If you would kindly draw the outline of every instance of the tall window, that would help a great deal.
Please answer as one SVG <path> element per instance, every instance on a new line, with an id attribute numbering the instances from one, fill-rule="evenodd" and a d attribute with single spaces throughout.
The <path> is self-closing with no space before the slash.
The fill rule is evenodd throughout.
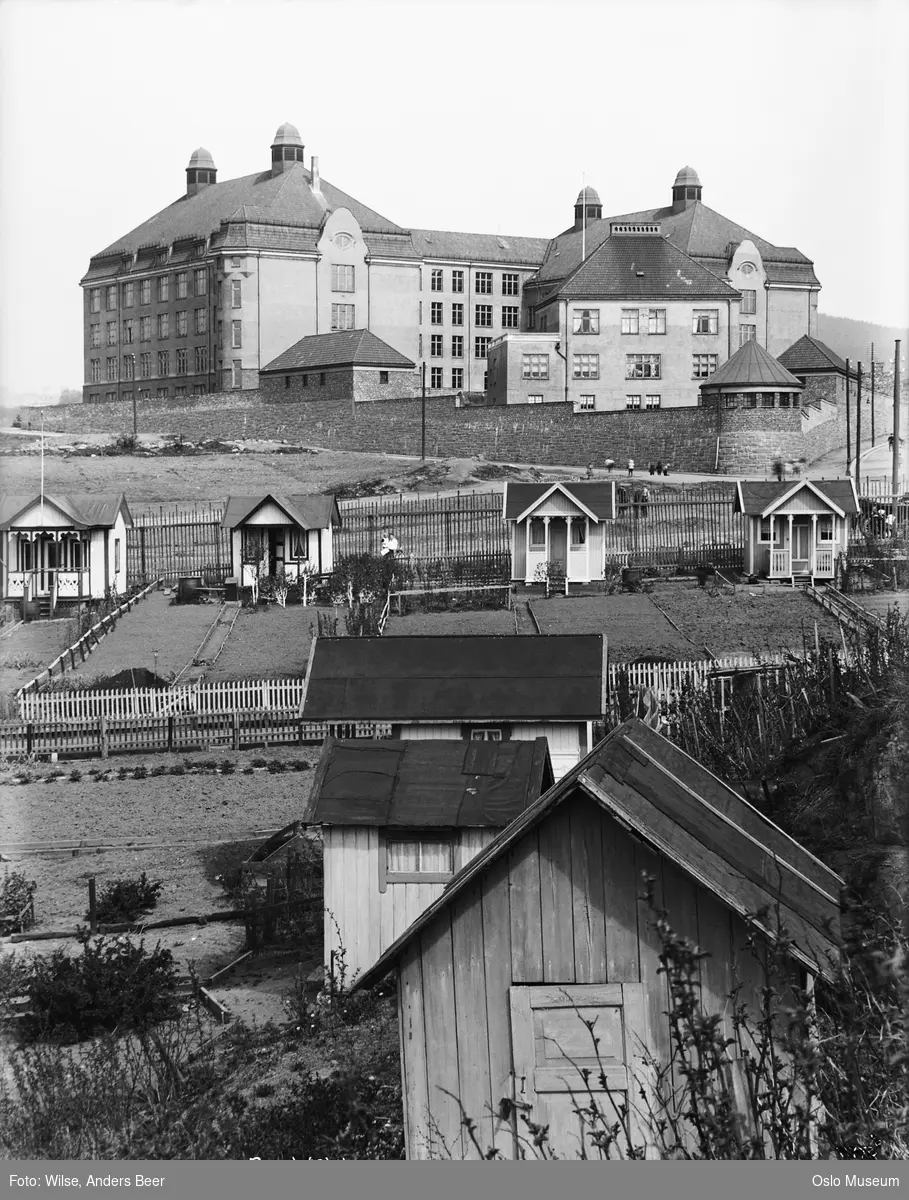
<path id="1" fill-rule="evenodd" d="M 208 329 L 208 315 L 207 308 L 203 307 L 199 307 L 194 310 L 194 330 L 196 335 L 205 334 Z"/>
<path id="2" fill-rule="evenodd" d="M 649 410 L 657 409 L 661 407 L 661 394 L 649 394 L 645 396 L 645 408 Z"/>
<path id="3" fill-rule="evenodd" d="M 145 279 L 140 282 L 140 305 L 146 305 L 151 303 L 151 279 Z"/>
<path id="4" fill-rule="evenodd" d="M 106 377 L 108 382 L 117 382 L 117 370 L 118 362 L 117 357 L 112 356 L 107 358 L 106 363 Z"/>
<path id="5" fill-rule="evenodd" d="M 208 348 L 205 346 L 195 346 L 195 374 L 206 373 L 208 369 Z"/>
<path id="6" fill-rule="evenodd" d="M 144 352 L 140 354 L 140 378 L 147 378 L 151 377 L 151 361 L 152 357 L 150 352 Z"/>
<path id="7" fill-rule="evenodd" d="M 206 268 L 198 268 L 193 271 L 194 277 L 194 291 L 196 296 L 202 296 L 207 294 L 208 290 L 208 274 Z"/>
<path id="8" fill-rule="evenodd" d="M 599 354 L 575 354 L 573 357 L 573 374 L 574 378 L 594 379 L 599 377 Z"/>
<path id="9" fill-rule="evenodd" d="M 167 376 L 170 372 L 170 352 L 167 350 L 159 350 L 157 356 L 158 376 Z"/>
<path id="10" fill-rule="evenodd" d="M 90 291 L 90 310 L 92 313 L 101 311 L 101 288 L 92 288 Z"/>
<path id="11" fill-rule="evenodd" d="M 352 304 L 332 304 L 331 309 L 331 328 L 333 331 L 344 330 L 350 330 L 355 328 L 355 306 Z"/>
<path id="12" fill-rule="evenodd" d="M 718 310 L 714 309 L 695 309 L 693 313 L 692 324 L 692 333 L 702 335 L 716 335 L 718 332 Z"/>
<path id="13" fill-rule="evenodd" d="M 186 299 L 188 287 L 188 273 L 184 271 L 176 274 L 176 293 L 177 299 Z"/>
<path id="14" fill-rule="evenodd" d="M 185 375 L 187 372 L 187 350 L 185 347 L 177 348 L 176 355 L 176 369 L 178 375 Z"/>
<path id="15" fill-rule="evenodd" d="M 231 308 L 238 308 L 242 306 L 242 281 L 238 279 L 231 281 Z"/>
<path id="16" fill-rule="evenodd" d="M 169 276 L 166 275 L 157 277 L 157 298 L 159 302 L 167 302 L 169 298 Z"/>
<path id="17" fill-rule="evenodd" d="M 90 327 L 90 348 L 99 348 L 101 345 L 101 328 L 100 323 L 93 323 Z"/>
<path id="18" fill-rule="evenodd" d="M 107 322 L 107 345 L 117 345 L 117 325 L 116 321 Z"/>
<path id="19" fill-rule="evenodd" d="M 517 296 L 519 293 L 519 274 L 503 273 L 502 278 L 502 296 Z"/>
<path id="20" fill-rule="evenodd" d="M 151 340 L 152 330 L 151 315 L 147 315 L 140 318 L 140 341 L 146 342 Z"/>
<path id="21" fill-rule="evenodd" d="M 115 310 L 117 307 L 117 285 L 108 285 L 106 292 L 106 306 L 107 310 Z"/>
<path id="22" fill-rule="evenodd" d="M 626 368 L 625 377 L 629 379 L 661 378 L 661 355 L 627 354 L 626 359 Z"/>
<path id="23" fill-rule="evenodd" d="M 169 326 L 169 313 L 159 313 L 157 319 L 157 335 L 159 340 L 167 339 L 170 333 Z"/>
<path id="24" fill-rule="evenodd" d="M 653 335 L 666 334 L 666 309 L 650 309 L 648 317 L 648 334 Z"/>
<path id="25" fill-rule="evenodd" d="M 520 311 L 518 306 L 506 306 L 502 306 L 502 328 L 519 328 L 519 315 Z"/>
<path id="26" fill-rule="evenodd" d="M 456 326 L 462 326 L 464 323 L 464 304 L 462 303 L 456 302 L 452 304 L 452 324 Z"/>
<path id="27" fill-rule="evenodd" d="M 574 311 L 573 316 L 573 332 L 580 335 L 599 334 L 599 309 L 579 309 Z"/>
<path id="28" fill-rule="evenodd" d="M 432 302 L 431 307 L 431 323 L 435 325 L 441 325 L 443 322 L 443 306 L 442 302 Z"/>
<path id="29" fill-rule="evenodd" d="M 184 399 L 186 396 L 186 386 L 176 386 L 174 390 L 174 397 L 177 399 Z"/>
<path id="30" fill-rule="evenodd" d="M 242 388 L 242 360 L 238 359 L 232 360 L 232 387 L 236 389 L 238 388 Z"/>
<path id="31" fill-rule="evenodd" d="M 457 293 L 464 293 L 464 270 L 452 270 L 452 292 Z"/>
<path id="32" fill-rule="evenodd" d="M 639 334 L 639 309 L 622 309 L 621 316 L 621 334 Z"/>
<path id="33" fill-rule="evenodd" d="M 462 358 L 464 355 L 464 339 L 462 335 L 456 335 L 452 337 L 452 341 L 451 356 L 457 358 Z"/>
<path id="34" fill-rule="evenodd" d="M 168 396 L 168 389 L 165 385 L 164 387 L 158 387 L 156 390 L 156 398 L 161 399 L 166 399 Z"/>
<path id="35" fill-rule="evenodd" d="M 692 357 L 692 373 L 694 378 L 706 378 L 716 371 L 718 356 L 715 354 L 694 354 Z"/>
<path id="36" fill-rule="evenodd" d="M 101 381 L 101 362 L 100 358 L 92 358 L 90 361 L 90 382 L 96 383 Z"/>
<path id="37" fill-rule="evenodd" d="M 549 355 L 544 353 L 528 353 L 522 355 L 522 379 L 549 379 Z"/>
<path id="38" fill-rule="evenodd" d="M 137 397 L 139 401 L 148 401 L 151 396 L 151 392 L 149 388 L 140 388 L 137 393 Z"/>
<path id="39" fill-rule="evenodd" d="M 756 338 L 756 326 L 753 324 L 740 324 L 739 329 L 739 345 L 742 346 L 747 342 Z"/>
<path id="40" fill-rule="evenodd" d="M 440 367 L 433 367 L 431 370 L 431 375 L 430 386 L 433 388 L 443 388 L 443 369 Z"/>
<path id="41" fill-rule="evenodd" d="M 430 353 L 431 357 L 442 357 L 444 353 L 443 344 L 444 340 L 442 334 L 435 334 L 431 336 L 430 345 Z"/>
<path id="42" fill-rule="evenodd" d="M 354 265 L 334 264 L 332 267 L 332 291 L 351 292 L 355 291 L 355 284 Z"/>
<path id="43" fill-rule="evenodd" d="M 462 389 L 464 385 L 464 368 L 453 368 L 451 374 L 451 385 L 453 389 Z"/>
<path id="44" fill-rule="evenodd" d="M 444 278 L 442 269 L 432 269 L 431 274 L 431 291 L 440 292 L 444 290 Z"/>
<path id="45" fill-rule="evenodd" d="M 176 336 L 183 337 L 187 336 L 188 328 L 187 310 L 179 310 L 176 314 Z"/>
<path id="46" fill-rule="evenodd" d="M 124 307 L 133 307 L 135 302 L 135 286 L 134 282 L 130 281 L 124 285 Z"/>
<path id="47" fill-rule="evenodd" d="M 491 295 L 493 290 L 493 277 L 492 272 L 479 271 L 476 275 L 476 293 L 482 295 Z"/>
<path id="48" fill-rule="evenodd" d="M 741 314 L 756 314 L 756 290 L 752 289 L 742 289 Z"/>
<path id="49" fill-rule="evenodd" d="M 479 359 L 483 359 L 487 358 L 490 344 L 492 339 L 487 336 L 475 336 L 474 356 Z"/>
<path id="50" fill-rule="evenodd" d="M 626 397 L 626 409 L 633 410 L 640 410 L 641 406 L 641 396 L 638 394 L 628 394 Z"/>
<path id="51" fill-rule="evenodd" d="M 231 348 L 237 349 L 242 347 L 242 321 L 234 319 L 231 323 Z"/>
<path id="52" fill-rule="evenodd" d="M 123 356 L 123 376 L 124 380 L 133 380 L 135 377 L 135 354 L 128 354 Z"/>
<path id="53" fill-rule="evenodd" d="M 479 304 L 475 306 L 475 325 L 479 328 L 488 327 L 492 327 L 493 321 L 493 305 Z"/>
<path id="54" fill-rule="evenodd" d="M 123 323 L 123 342 L 127 344 L 132 344 L 134 341 L 135 329 L 135 319 L 126 319 Z"/>

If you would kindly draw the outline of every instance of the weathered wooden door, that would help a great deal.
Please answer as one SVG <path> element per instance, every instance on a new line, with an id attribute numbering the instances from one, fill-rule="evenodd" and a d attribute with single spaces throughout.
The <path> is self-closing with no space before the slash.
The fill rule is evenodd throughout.
<path id="1" fill-rule="evenodd" d="M 650 1140 L 642 1114 L 641 1087 L 645 1086 L 643 1054 L 654 1045 L 647 1035 L 643 984 L 573 985 L 511 986 L 510 999 L 515 1099 L 530 1106 L 529 1116 L 536 1123 L 549 1126 L 548 1144 L 559 1158 L 601 1157 L 591 1136 L 620 1120 L 626 1120 L 632 1145 L 646 1148 Z M 611 1157 L 628 1157 L 628 1138 L 620 1135 Z M 602 1116 L 591 1124 L 590 1111 L 594 1103 Z M 527 1136 L 526 1126 L 518 1120 L 518 1136 Z M 588 1110 L 583 1120 L 577 1109 Z"/>

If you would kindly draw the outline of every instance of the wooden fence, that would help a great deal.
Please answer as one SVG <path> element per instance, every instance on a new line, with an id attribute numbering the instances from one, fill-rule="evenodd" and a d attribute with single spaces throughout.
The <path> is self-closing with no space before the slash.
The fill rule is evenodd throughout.
<path id="1" fill-rule="evenodd" d="M 62 757 L 77 755 L 106 757 L 111 754 L 168 752 L 211 749 L 218 747 L 234 749 L 263 746 L 319 744 L 328 736 L 343 738 L 390 737 L 391 726 L 367 722 L 347 723 L 308 722 L 301 719 L 298 709 L 264 711 L 208 713 L 179 713 L 169 716 L 153 716 L 39 723 L 20 722 L 0 722 L 0 755 L 15 757 L 30 755 L 45 757 L 55 753 Z"/>
<path id="2" fill-rule="evenodd" d="M 205 583 L 212 586 L 220 585 L 230 573 L 230 532 L 221 526 L 223 505 L 201 505 L 162 507 L 133 515 L 133 527 L 127 529 L 127 574 L 130 582 L 161 576 L 169 584 L 181 576 L 202 576 Z"/>
<path id="3" fill-rule="evenodd" d="M 348 554 L 379 554 L 384 531 L 389 530 L 398 540 L 401 553 L 426 560 L 507 554 L 509 548 L 506 527 L 502 517 L 502 494 L 498 492 L 473 492 L 441 497 L 397 498 L 380 498 L 370 502 L 358 501 L 340 504 L 342 523 L 334 538 L 336 558 Z"/>
<path id="4" fill-rule="evenodd" d="M 605 522 L 603 527 L 607 561 L 646 566 L 677 567 L 687 571 L 702 561 L 728 569 L 742 569 L 745 533 L 742 515 L 734 512 L 735 484 L 727 482 L 705 482 L 678 487 L 655 482 L 646 476 L 616 479 L 617 513 L 615 522 Z"/>
<path id="5" fill-rule="evenodd" d="M 282 710 L 299 710 L 303 698 L 304 682 L 302 676 L 277 679 L 255 680 L 246 679 L 192 684 L 169 688 L 103 689 L 72 689 L 22 695 L 19 699 L 20 720 L 34 723 L 98 720 L 101 716 L 115 720 L 142 717 L 166 717 L 178 714 L 200 714 Z"/>

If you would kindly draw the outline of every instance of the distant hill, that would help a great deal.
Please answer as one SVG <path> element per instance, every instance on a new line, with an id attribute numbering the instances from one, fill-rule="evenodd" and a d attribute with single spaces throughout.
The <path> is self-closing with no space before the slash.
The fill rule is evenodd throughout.
<path id="1" fill-rule="evenodd" d="M 843 358 L 870 364 L 872 341 L 876 361 L 889 363 L 893 356 L 895 339 L 901 339 L 901 373 L 905 378 L 909 351 L 909 330 L 892 327 L 884 327 L 863 321 L 829 315 L 818 312 L 818 338 Z"/>

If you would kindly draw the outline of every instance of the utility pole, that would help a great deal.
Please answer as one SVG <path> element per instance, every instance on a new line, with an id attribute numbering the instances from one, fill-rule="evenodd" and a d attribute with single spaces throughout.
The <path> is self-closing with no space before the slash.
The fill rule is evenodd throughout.
<path id="1" fill-rule="evenodd" d="M 426 455 L 425 451 L 426 447 L 426 364 L 424 359 L 422 366 L 422 391 L 421 414 L 421 459 L 425 460 Z"/>
<path id="2" fill-rule="evenodd" d="M 847 358 L 846 363 L 846 424 L 847 454 L 846 473 L 848 477 L 850 472 L 851 456 L 850 415 L 850 366 L 851 360 Z"/>
<path id="3" fill-rule="evenodd" d="M 860 474 L 861 452 L 861 403 L 862 381 L 862 363 L 859 359 L 858 366 L 857 391 L 856 420 L 856 447 L 855 470 L 855 480 L 856 492 L 860 495 Z"/>
<path id="4" fill-rule="evenodd" d="M 874 349 L 874 342 L 871 345 L 871 396 L 870 400 L 871 412 L 871 444 L 873 449 L 875 442 L 875 372 Z"/>
<path id="5" fill-rule="evenodd" d="M 900 489 L 900 467 L 901 463 L 900 444 L 900 342 L 898 338 L 895 342 L 894 365 L 893 420 L 892 492 L 892 512 L 896 518 L 896 507 Z"/>

